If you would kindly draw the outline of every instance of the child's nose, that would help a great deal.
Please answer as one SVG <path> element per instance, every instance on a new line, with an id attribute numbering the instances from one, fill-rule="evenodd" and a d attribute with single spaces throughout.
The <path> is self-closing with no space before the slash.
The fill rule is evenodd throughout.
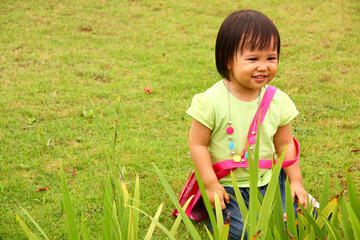
<path id="1" fill-rule="evenodd" d="M 260 64 L 259 62 L 259 66 L 257 68 L 258 71 L 267 71 L 268 67 L 266 63 L 261 62 Z"/>

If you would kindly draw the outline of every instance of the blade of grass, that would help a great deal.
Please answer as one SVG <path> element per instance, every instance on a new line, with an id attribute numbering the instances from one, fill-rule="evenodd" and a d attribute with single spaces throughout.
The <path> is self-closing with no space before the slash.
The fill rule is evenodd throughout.
<path id="1" fill-rule="evenodd" d="M 61 170 L 61 187 L 63 202 L 66 218 L 67 225 L 69 233 L 69 239 L 72 240 L 78 240 L 79 238 L 79 234 L 77 225 L 75 220 L 75 216 L 70 197 L 67 185 L 64 171 L 62 165 Z"/>
<path id="2" fill-rule="evenodd" d="M 285 200 L 286 216 L 287 228 L 292 235 L 295 236 L 297 235 L 296 221 L 295 216 L 293 203 L 293 199 L 291 194 L 291 190 L 288 177 L 287 179 L 286 177 L 285 188 Z"/>
<path id="3" fill-rule="evenodd" d="M 240 191 L 238 187 L 234 187 L 234 190 L 236 197 L 237 202 L 242 216 L 247 216 L 248 212 L 248 210 L 245 204 L 245 202 Z M 232 171 L 231 170 L 230 174 L 232 181 L 233 186 L 237 186 L 238 185 L 236 181 L 235 177 Z M 231 196 L 229 197 L 233 197 L 233 198 L 235 197 Z"/>
<path id="4" fill-rule="evenodd" d="M 260 230 L 264 232 L 262 233 L 266 236 L 268 224 L 272 211 L 275 194 L 276 189 L 279 185 L 278 181 L 281 168 L 284 158 L 284 154 L 282 154 L 274 168 L 272 170 L 272 175 L 265 194 L 262 206 L 261 207 L 259 215 L 259 219 L 262 221 L 258 221 L 256 228 L 256 232 Z M 286 149 L 286 145 L 283 151 L 283 153 L 285 153 Z M 292 212 L 294 212 L 293 209 Z"/>
<path id="5" fill-rule="evenodd" d="M 256 234 L 255 230 L 256 230 L 257 217 L 257 213 L 258 207 L 257 209 L 258 201 L 257 195 L 258 189 L 258 170 L 255 163 L 257 158 L 253 159 L 251 154 L 250 151 L 249 145 L 247 142 L 248 159 L 249 171 L 249 183 L 250 187 L 249 206 L 249 223 L 250 223 L 247 229 L 248 235 L 252 236 Z M 257 141 L 256 143 L 255 148 L 255 152 L 258 151 L 259 145 Z M 257 136 L 257 140 L 259 139 L 259 136 Z"/>
<path id="6" fill-rule="evenodd" d="M 211 233 L 205 224 L 204 227 L 206 230 L 209 240 L 213 240 L 213 237 Z"/>
<path id="7" fill-rule="evenodd" d="M 342 239 L 342 237 L 337 228 L 332 225 L 331 222 L 328 221 L 327 218 L 326 218 L 322 216 L 323 220 L 328 231 L 326 232 L 328 232 L 327 239 L 329 240 L 333 239 L 337 240 L 338 239 Z"/>
<path id="8" fill-rule="evenodd" d="M 81 233 L 82 237 L 83 240 L 89 240 L 90 238 L 90 237 L 86 221 L 87 219 L 82 216 L 83 221 Z"/>
<path id="9" fill-rule="evenodd" d="M 113 230 L 114 238 L 117 239 L 123 239 L 123 234 L 121 229 L 120 224 L 118 220 L 117 211 L 117 205 L 115 201 L 113 203 L 112 210 L 111 219 L 113 226 Z"/>
<path id="10" fill-rule="evenodd" d="M 301 213 L 309 223 L 310 224 L 310 228 L 312 228 L 316 237 L 321 239 L 324 240 L 326 239 L 325 235 L 324 235 L 319 227 L 316 223 L 314 219 L 306 210 L 301 204 L 298 204 L 298 205 L 300 208 L 302 213 Z M 313 239 L 312 237 L 311 239 Z"/>
<path id="11" fill-rule="evenodd" d="M 179 214 L 174 222 L 174 223 L 171 229 L 170 230 L 171 234 L 175 236 L 176 232 L 177 232 L 178 228 L 180 225 L 182 218 L 181 214 Z M 193 198 L 195 196 L 191 196 L 186 202 L 182 208 L 184 212 L 188 206 Z"/>
<path id="12" fill-rule="evenodd" d="M 139 177 L 137 174 L 136 179 L 134 193 L 134 199 L 132 200 L 132 204 L 135 208 L 139 208 L 140 198 L 140 188 Z M 133 213 L 133 220 L 132 222 L 134 235 L 134 239 L 138 239 L 139 221 L 139 212 L 137 211 L 132 211 Z"/>
<path id="13" fill-rule="evenodd" d="M 105 239 L 112 239 L 112 223 L 111 219 L 112 205 L 112 186 L 110 174 L 107 176 L 106 187 L 105 185 L 104 204 L 104 208 L 102 226 L 102 238 Z"/>
<path id="14" fill-rule="evenodd" d="M 224 222 L 223 225 L 221 228 L 220 233 L 219 240 L 227 240 L 229 237 L 228 238 L 230 225 L 229 223 L 230 219 L 228 214 L 225 224 Z"/>
<path id="15" fill-rule="evenodd" d="M 32 232 L 26 224 L 20 217 L 20 216 L 17 215 L 15 211 L 15 214 L 16 218 L 23 229 L 30 240 L 40 240 L 40 238 L 33 233 Z"/>
<path id="16" fill-rule="evenodd" d="M 156 224 L 154 223 L 156 222 L 152 222 L 149 227 L 147 232 L 144 238 L 144 240 L 150 240 L 152 236 L 155 229 Z M 154 217 L 155 220 L 158 220 L 159 218 L 164 205 L 164 203 L 161 203 Z"/>
<path id="17" fill-rule="evenodd" d="M 304 239 L 305 237 L 305 225 L 303 221 L 303 218 L 302 217 L 298 217 L 298 239 Z"/>
<path id="18" fill-rule="evenodd" d="M 222 210 L 221 205 L 219 198 L 217 194 L 214 195 L 215 201 L 215 206 L 216 216 L 217 224 L 219 232 L 220 233 L 221 233 L 223 225 L 224 225 Z M 220 239 L 220 236 L 219 237 Z"/>
<path id="19" fill-rule="evenodd" d="M 174 192 L 165 178 L 165 177 L 158 167 L 153 163 L 153 165 L 158 176 L 161 182 L 169 196 L 176 208 L 178 209 L 179 213 L 180 214 L 181 214 L 186 226 L 187 226 L 189 232 L 193 238 L 194 239 L 202 240 L 199 234 L 193 225 L 190 220 L 182 209 Z M 171 234 L 170 231 L 169 234 Z"/>
<path id="20" fill-rule="evenodd" d="M 352 204 L 347 204 L 347 209 L 349 214 L 349 218 L 352 226 L 352 228 L 354 231 L 354 235 L 356 240 L 359 240 L 360 238 L 360 222 L 356 214 L 351 205 Z"/>
<path id="21" fill-rule="evenodd" d="M 155 223 L 157 227 L 159 227 L 162 231 L 162 232 L 166 234 L 169 239 L 174 240 L 175 240 L 175 238 L 167 228 L 162 225 L 162 224 L 157 221 L 157 219 L 156 219 L 142 211 L 143 210 L 137 209 L 135 209 L 133 206 L 129 205 L 125 205 L 128 207 L 136 210 L 143 214 L 149 218 L 152 222 L 153 223 Z M 181 208 L 180 209 L 181 211 Z"/>
<path id="22" fill-rule="evenodd" d="M 276 190 L 274 198 L 274 213 L 273 211 L 274 219 L 274 229 L 277 229 L 278 233 L 281 237 L 279 238 L 274 238 L 277 239 L 286 239 L 286 235 L 285 231 L 282 231 L 285 227 L 283 209 L 281 195 L 280 190 L 280 186 L 277 184 Z"/>
<path id="23" fill-rule="evenodd" d="M 346 203 L 344 199 L 345 198 L 339 198 L 340 206 L 340 221 L 341 229 L 343 230 L 344 238 L 348 240 L 353 239 L 353 231 L 351 228 L 351 224 L 349 219 L 349 215 L 347 209 Z"/>
<path id="24" fill-rule="evenodd" d="M 49 239 L 45 232 L 44 231 L 38 224 L 25 209 L 20 206 L 19 206 L 22 210 L 24 213 L 36 227 L 40 232 L 45 239 L 49 240 Z"/>
<path id="25" fill-rule="evenodd" d="M 320 207 L 319 209 L 322 210 L 326 205 L 328 201 L 329 195 L 329 173 L 327 170 L 324 182 L 324 184 L 321 196 Z"/>
<path id="26" fill-rule="evenodd" d="M 216 218 L 207 195 L 206 192 L 204 185 L 196 168 L 193 166 L 194 171 L 201 193 L 206 209 L 208 213 L 209 218 L 213 228 L 213 231 L 215 239 L 218 239 L 219 237 L 219 231 L 217 225 Z"/>
<path id="27" fill-rule="evenodd" d="M 325 207 L 324 207 L 322 211 L 319 210 L 319 215 L 324 216 L 322 217 L 328 218 L 332 212 L 333 212 L 335 208 L 338 203 L 338 199 L 340 195 L 337 195 L 327 203 Z M 322 218 L 318 218 L 316 221 L 316 223 L 319 227 L 320 229 L 323 228 L 324 224 L 323 220 Z"/>
<path id="28" fill-rule="evenodd" d="M 360 207 L 360 203 L 358 195 L 354 184 L 352 176 L 349 169 L 347 169 L 346 174 L 347 183 L 346 185 L 348 189 L 347 193 L 348 192 L 350 204 L 352 209 L 357 209 L 357 211 L 355 213 L 358 219 L 360 219 L 360 210 L 359 212 Z"/>

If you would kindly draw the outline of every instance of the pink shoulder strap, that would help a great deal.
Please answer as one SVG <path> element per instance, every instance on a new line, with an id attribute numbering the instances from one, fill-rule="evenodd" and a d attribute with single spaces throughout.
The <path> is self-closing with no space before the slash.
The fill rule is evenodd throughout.
<path id="1" fill-rule="evenodd" d="M 256 135 L 258 128 L 262 123 L 264 119 L 277 88 L 272 86 L 268 86 L 262 100 L 252 122 L 248 134 L 248 142 L 252 136 Z M 248 160 L 245 158 L 246 148 L 241 158 L 243 160 L 240 162 L 236 162 L 232 159 L 227 160 L 214 164 L 213 168 L 219 180 L 220 179 L 226 176 L 230 173 L 230 170 L 233 170 L 239 167 L 243 167 L 248 168 Z M 296 149 L 296 157 L 291 160 L 283 160 L 282 168 L 290 166 L 298 160 L 300 152 L 300 148 L 297 140 L 293 137 L 294 142 Z M 276 161 L 264 159 L 259 159 L 259 169 L 271 169 L 273 164 L 276 164 Z M 260 125 L 258 122 L 260 112 L 261 112 L 260 119 Z"/>

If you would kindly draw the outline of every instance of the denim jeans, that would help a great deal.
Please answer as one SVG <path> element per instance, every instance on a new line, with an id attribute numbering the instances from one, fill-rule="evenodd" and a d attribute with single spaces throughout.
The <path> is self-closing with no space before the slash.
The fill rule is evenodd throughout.
<path id="1" fill-rule="evenodd" d="M 244 226 L 244 220 L 240 212 L 240 210 L 236 200 L 231 197 L 230 196 L 230 200 L 229 204 L 226 204 L 226 209 L 222 210 L 224 221 L 225 222 L 229 212 L 230 214 L 230 221 L 229 238 L 235 240 L 241 239 L 242 234 Z M 282 169 L 279 175 L 279 183 L 281 195 L 283 210 L 284 214 L 286 212 L 285 199 L 285 188 L 286 174 Z M 247 208 L 249 207 L 250 188 L 239 188 Z M 235 193 L 233 187 L 225 187 L 226 192 L 230 195 L 235 197 Z M 264 196 L 267 189 L 268 185 L 266 185 L 259 188 L 260 193 Z M 294 202 L 294 208 L 295 216 L 297 217 L 296 207 L 297 209 L 298 205 Z M 212 228 L 211 221 L 208 226 L 208 229 L 211 230 Z M 247 234 L 245 230 L 245 235 L 244 239 L 247 239 Z M 215 211 L 214 212 L 216 215 Z"/>

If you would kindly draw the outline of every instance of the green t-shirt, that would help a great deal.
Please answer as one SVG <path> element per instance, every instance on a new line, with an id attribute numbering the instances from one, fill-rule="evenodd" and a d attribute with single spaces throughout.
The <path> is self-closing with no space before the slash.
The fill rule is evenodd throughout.
<path id="1" fill-rule="evenodd" d="M 212 164 L 233 158 L 229 146 L 229 140 L 226 131 L 228 125 L 229 115 L 228 91 L 222 79 L 203 93 L 196 94 L 193 99 L 190 107 L 187 111 L 187 113 L 207 127 L 212 131 L 208 145 L 208 149 L 211 157 Z M 272 159 L 276 150 L 273 142 L 273 138 L 279 127 L 288 124 L 297 116 L 298 112 L 292 100 L 283 92 L 278 89 L 275 94 L 266 115 L 260 128 L 260 159 Z M 258 108 L 260 100 L 263 96 L 266 90 L 266 85 L 261 91 L 260 99 L 258 98 L 250 102 L 242 102 L 230 93 L 231 121 L 234 132 L 231 136 L 234 144 L 234 150 L 236 155 L 242 155 L 246 147 L 247 136 L 251 123 Z M 249 187 L 249 173 L 247 168 L 237 168 L 234 173 L 238 183 L 238 187 Z M 269 183 L 271 176 L 271 170 L 263 169 L 259 169 L 259 177 L 258 186 L 263 186 Z M 226 176 L 219 181 L 224 186 L 232 186 L 231 176 Z"/>

